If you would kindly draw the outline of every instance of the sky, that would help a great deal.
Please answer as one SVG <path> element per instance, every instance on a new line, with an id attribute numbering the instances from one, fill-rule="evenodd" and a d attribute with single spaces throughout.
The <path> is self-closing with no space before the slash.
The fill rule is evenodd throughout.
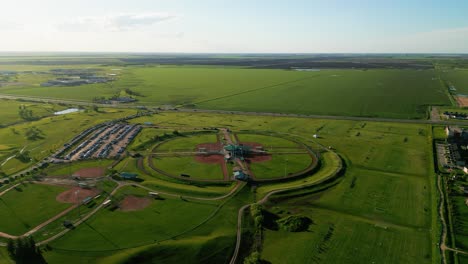
<path id="1" fill-rule="evenodd" d="M 468 53 L 468 1 L 454 0 L 391 0 L 195 0 L 13 0 L 0 0 L 0 51 L 95 52 L 166 52 L 197 53 Z"/>

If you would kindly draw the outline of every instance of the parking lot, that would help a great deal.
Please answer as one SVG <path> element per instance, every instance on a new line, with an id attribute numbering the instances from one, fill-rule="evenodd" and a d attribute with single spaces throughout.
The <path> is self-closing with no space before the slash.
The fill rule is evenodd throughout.
<path id="1" fill-rule="evenodd" d="M 56 156 L 56 158 L 62 158 L 63 160 L 70 161 L 91 159 L 104 158 L 115 158 L 123 155 L 127 146 L 136 136 L 140 132 L 141 127 L 137 125 L 121 124 L 106 124 L 85 131 L 79 136 L 71 141 L 70 143 L 66 144 L 60 156 Z"/>

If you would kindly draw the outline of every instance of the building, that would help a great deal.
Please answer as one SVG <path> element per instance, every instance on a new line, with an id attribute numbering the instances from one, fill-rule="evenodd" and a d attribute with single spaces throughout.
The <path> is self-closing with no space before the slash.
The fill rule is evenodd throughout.
<path id="1" fill-rule="evenodd" d="M 249 175 L 248 175 L 242 171 L 240 170 L 236 171 L 234 171 L 234 178 L 237 180 L 243 181 L 247 181 L 249 179 Z"/>
<path id="2" fill-rule="evenodd" d="M 456 126 L 446 126 L 445 130 L 448 138 L 457 138 L 461 137 L 463 130 Z"/>
<path id="3" fill-rule="evenodd" d="M 138 176 L 138 174 L 126 172 L 122 172 L 121 174 L 120 172 L 120 175 L 123 179 L 128 180 L 133 180 L 137 178 Z"/>

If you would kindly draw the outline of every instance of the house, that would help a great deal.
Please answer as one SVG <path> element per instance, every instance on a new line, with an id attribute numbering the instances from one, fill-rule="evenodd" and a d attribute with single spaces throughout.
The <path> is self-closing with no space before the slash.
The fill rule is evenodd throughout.
<path id="1" fill-rule="evenodd" d="M 463 130 L 456 126 L 446 126 L 445 130 L 448 138 L 457 138 L 461 137 Z"/>

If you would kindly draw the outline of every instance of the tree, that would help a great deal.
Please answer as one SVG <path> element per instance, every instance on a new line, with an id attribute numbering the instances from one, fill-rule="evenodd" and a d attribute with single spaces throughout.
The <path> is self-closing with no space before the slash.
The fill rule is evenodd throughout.
<path id="1" fill-rule="evenodd" d="M 256 251 L 249 256 L 245 258 L 243 263 L 246 264 L 259 264 L 263 263 L 263 262 L 260 257 L 260 253 Z"/>
<path id="2" fill-rule="evenodd" d="M 27 121 L 30 121 L 35 119 L 33 115 L 33 111 L 29 109 L 24 105 L 20 105 L 19 108 L 19 114 L 21 118 Z"/>
<path id="3" fill-rule="evenodd" d="M 25 134 L 25 135 L 28 140 L 32 140 L 32 141 L 44 138 L 43 133 L 41 130 L 35 127 L 30 127 L 26 129 Z"/>
<path id="4" fill-rule="evenodd" d="M 26 237 L 21 237 L 15 240 L 9 239 L 7 244 L 7 248 L 9 256 L 18 264 L 26 264 L 33 263 L 42 264 L 47 263 L 43 257 L 39 248 L 37 248 L 34 239 L 30 236 Z"/>

